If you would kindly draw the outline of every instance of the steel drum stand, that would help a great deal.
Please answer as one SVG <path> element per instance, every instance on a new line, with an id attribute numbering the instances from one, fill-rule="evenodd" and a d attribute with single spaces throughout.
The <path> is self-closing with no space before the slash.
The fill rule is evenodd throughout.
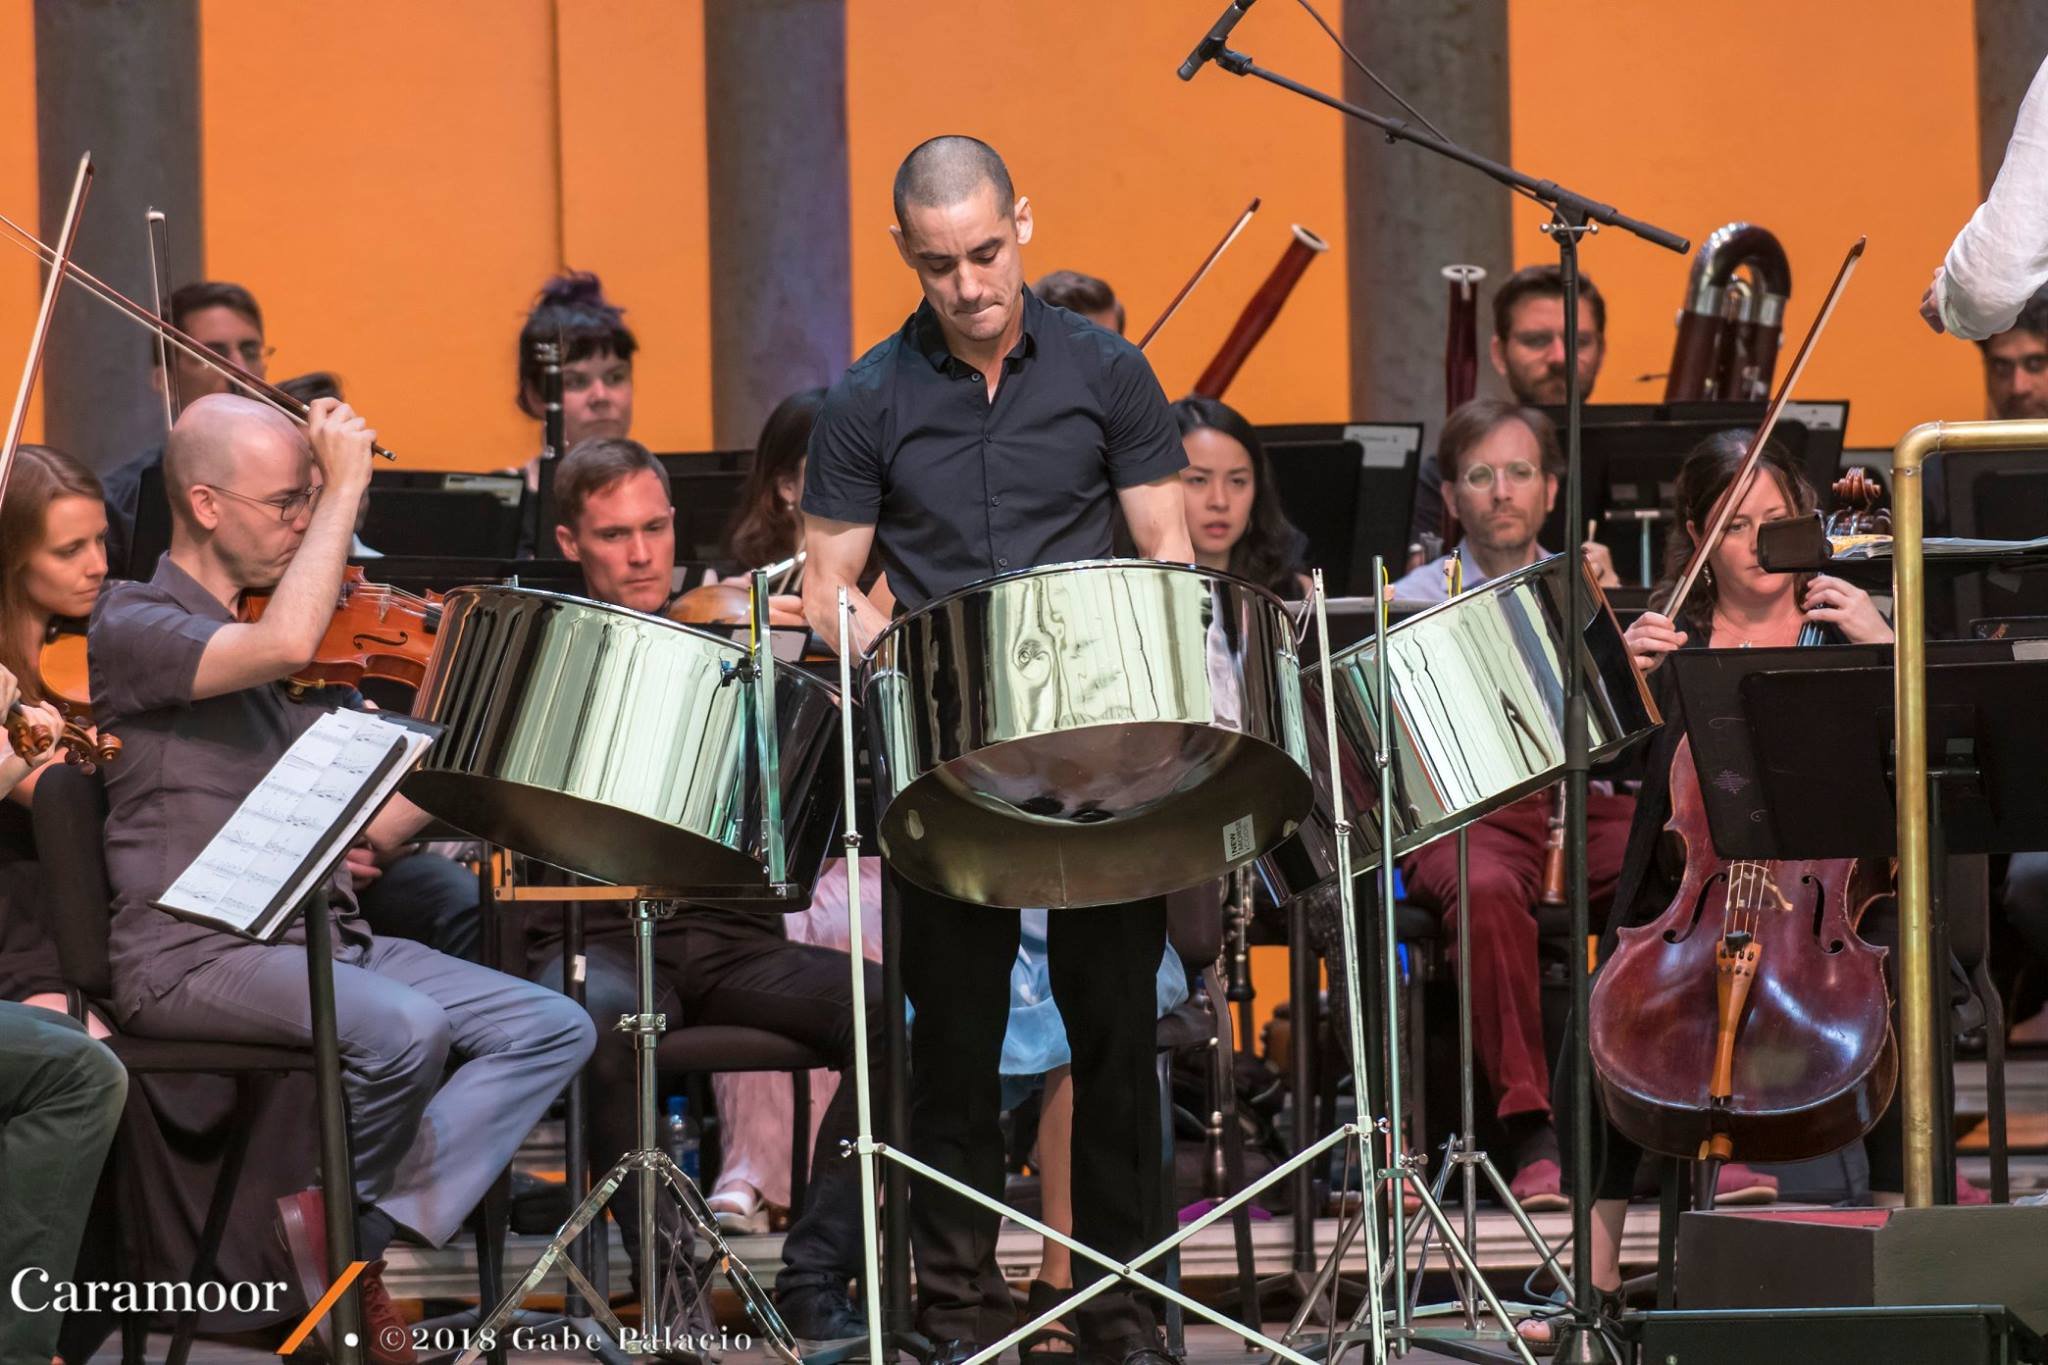
<path id="1" fill-rule="evenodd" d="M 685 1221 L 709 1242 L 713 1263 L 724 1274 L 760 1334 L 763 1346 L 793 1365 L 800 1361 L 795 1340 L 743 1262 L 731 1251 L 695 1183 L 657 1146 L 654 1110 L 656 1083 L 655 1050 L 667 1018 L 655 1010 L 653 945 L 656 921 L 672 916 L 686 894 L 666 887 L 520 887 L 507 890 L 506 899 L 628 903 L 634 930 L 637 1013 L 620 1017 L 618 1028 L 633 1035 L 637 1067 L 635 1091 L 638 1142 L 600 1180 L 553 1237 L 528 1272 L 477 1329 L 479 1340 L 494 1340 L 556 1264 L 618 1345 L 665 1346 L 666 1320 L 662 1313 L 659 1245 L 656 1236 L 656 1195 L 672 1195 Z M 633 1338 L 577 1265 L 570 1246 L 601 1213 L 629 1174 L 637 1178 L 642 1333 Z M 459 1356 L 457 1365 L 471 1365 L 483 1352 L 475 1347 Z"/>
<path id="2" fill-rule="evenodd" d="M 1514 1197 L 1500 1170 L 1477 1144 L 1471 982 L 1469 832 L 1463 827 L 1455 833 L 1459 890 L 1456 907 L 1460 1127 L 1445 1143 L 1443 1160 L 1430 1192 L 1442 1204 L 1454 1169 L 1462 1176 L 1461 1204 L 1463 1243 L 1468 1250 L 1477 1244 L 1477 1179 L 1483 1174 L 1495 1198 L 1511 1213 L 1524 1240 L 1570 1301 L 1571 1283 L 1545 1238 Z M 1511 1322 L 1488 1328 L 1480 1324 L 1477 1299 L 1461 1270 L 1453 1269 L 1458 1300 L 1432 1305 L 1419 1304 L 1421 1278 L 1426 1272 L 1435 1229 L 1424 1225 L 1414 1296 L 1410 1304 L 1411 1320 L 1462 1311 L 1463 1326 L 1427 1331 L 1431 1340 L 1503 1340 L 1515 1332 Z M 1462 594 L 1462 559 L 1454 551 L 1450 596 Z M 1540 1311 L 1538 1304 L 1511 1304 L 1528 1316 Z M 1390 1053 L 1397 1066 L 1402 1049 L 1391 1044 Z"/>
<path id="3" fill-rule="evenodd" d="M 1379 893 L 1382 911 L 1383 1006 L 1386 1050 L 1386 1115 L 1374 1125 L 1386 1135 L 1386 1166 L 1375 1169 L 1367 1130 L 1354 1121 L 1339 1133 L 1358 1136 L 1360 1165 L 1367 1174 L 1357 1212 L 1345 1218 L 1334 1246 L 1283 1339 L 1299 1340 L 1320 1295 L 1337 1279 L 1342 1260 L 1362 1229 L 1367 1245 L 1368 1295 L 1344 1330 L 1323 1332 L 1322 1359 L 1333 1364 L 1355 1343 L 1369 1341 L 1374 1363 L 1405 1352 L 1425 1335 L 1415 1330 L 1407 1283 L 1408 1232 L 1404 1196 L 1412 1193 L 1448 1256 L 1462 1273 L 1465 1296 L 1475 1289 L 1504 1330 L 1492 1337 L 1509 1341 L 1526 1365 L 1536 1365 L 1528 1345 L 1512 1330 L 1510 1314 L 1483 1277 L 1467 1241 L 1459 1240 L 1434 1190 L 1421 1174 L 1422 1158 L 1404 1152 L 1400 1056 L 1399 981 L 1394 875 L 1392 726 L 1384 558 L 1374 556 L 1376 719 L 1372 764 L 1379 800 Z M 1337 764 L 1335 701 L 1322 580 L 1315 572 L 1314 592 L 1325 717 L 1329 748 L 1344 982 L 1349 993 L 1348 1028 L 1357 1111 L 1361 1118 L 1372 1109 L 1367 1077 L 1350 847 L 1351 826 L 1344 810 L 1341 772 Z M 1393 1254 L 1381 1259 L 1377 1203 L 1384 1185 L 1388 1199 Z M 1469 948 L 1461 937 L 1461 968 Z M 1477 1333 L 1475 1304 L 1467 1307 Z M 1383 1307 L 1382 1294 L 1391 1299 L 1391 1311 Z M 1468 1133 L 1470 1085 L 1466 1082 Z"/>
<path id="4" fill-rule="evenodd" d="M 854 789 L 854 721 L 850 649 L 854 636 L 849 597 L 843 587 L 838 594 L 840 693 L 846 825 L 842 838 L 848 875 L 849 952 L 854 1016 L 854 1072 L 858 1133 L 844 1153 L 859 1159 L 862 1197 L 865 1302 L 871 1365 L 886 1362 L 876 1196 L 878 1161 L 887 1160 L 1060 1245 L 1109 1273 L 959 1364 L 982 1365 L 1121 1281 L 1137 1286 L 1296 1365 L 1317 1365 L 1311 1357 L 1180 1292 L 1141 1270 L 1340 1143 L 1364 1140 L 1364 1130 L 1355 1123 L 1333 1132 L 1127 1262 L 1120 1262 L 874 1138 L 870 1096 L 870 1061 L 867 1050 L 867 1006 L 858 872 L 859 836 Z"/>

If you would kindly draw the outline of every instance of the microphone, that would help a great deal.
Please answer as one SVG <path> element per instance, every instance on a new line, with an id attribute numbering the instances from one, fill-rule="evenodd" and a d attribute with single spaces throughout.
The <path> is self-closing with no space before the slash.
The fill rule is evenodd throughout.
<path id="1" fill-rule="evenodd" d="M 1192 50 L 1178 69 L 1178 77 L 1184 81 L 1191 80 L 1203 64 L 1212 60 L 1223 50 L 1227 37 L 1251 6 L 1255 0 L 1232 0 L 1232 2 L 1204 37 Z"/>

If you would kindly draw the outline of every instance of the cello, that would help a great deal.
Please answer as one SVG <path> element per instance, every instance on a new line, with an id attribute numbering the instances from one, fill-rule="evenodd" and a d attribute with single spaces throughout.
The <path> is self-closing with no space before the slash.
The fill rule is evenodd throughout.
<path id="1" fill-rule="evenodd" d="M 1729 860 L 1714 850 L 1689 739 L 1680 739 L 1670 765 L 1671 815 L 1665 827 L 1685 849 L 1685 874 L 1671 903 L 1654 921 L 1618 932 L 1618 945 L 1596 980 L 1588 1015 L 1592 1062 L 1614 1127 L 1647 1150 L 1707 1163 L 1703 1188 L 1711 1192 L 1718 1165 L 1732 1159 L 1769 1162 L 1809 1158 L 1840 1148 L 1868 1131 L 1887 1107 L 1900 1072 L 1882 950 L 1856 933 L 1865 909 L 1888 888 L 1887 868 L 1867 860 Z M 1861 241 L 1850 253 L 1780 392 L 1713 512 L 1666 611 L 1675 619 L 1755 476 L 1767 437 L 1861 249 Z M 1836 491 L 1847 498 L 1855 472 Z"/>

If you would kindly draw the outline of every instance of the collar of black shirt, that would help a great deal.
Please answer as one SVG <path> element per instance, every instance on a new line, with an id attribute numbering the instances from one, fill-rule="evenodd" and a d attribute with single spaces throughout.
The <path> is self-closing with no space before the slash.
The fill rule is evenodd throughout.
<path id="1" fill-rule="evenodd" d="M 911 319 L 911 334 L 914 345 L 936 369 L 957 377 L 964 377 L 974 373 L 971 367 L 950 352 L 935 312 L 927 299 L 921 303 Z M 1017 343 L 1006 358 L 1006 368 L 1036 353 L 1038 343 L 1038 334 L 1045 321 L 1046 305 L 1025 285 L 1022 289 L 1023 307 L 1023 328 Z"/>

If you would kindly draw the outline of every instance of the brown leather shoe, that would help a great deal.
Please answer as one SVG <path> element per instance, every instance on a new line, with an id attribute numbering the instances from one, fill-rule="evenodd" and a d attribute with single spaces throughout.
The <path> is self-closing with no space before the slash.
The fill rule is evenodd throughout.
<path id="1" fill-rule="evenodd" d="M 278 1200 L 279 1219 L 285 1244 L 308 1307 L 320 1301 L 332 1282 L 327 1272 L 324 1192 L 311 1187 Z M 412 1345 L 411 1330 L 381 1281 L 386 1262 L 381 1259 L 368 1264 L 356 1280 L 364 1325 L 366 1358 L 378 1365 L 416 1365 L 417 1357 Z M 316 1334 L 331 1359 L 334 1354 L 331 1333 L 332 1311 L 316 1326 Z"/>

